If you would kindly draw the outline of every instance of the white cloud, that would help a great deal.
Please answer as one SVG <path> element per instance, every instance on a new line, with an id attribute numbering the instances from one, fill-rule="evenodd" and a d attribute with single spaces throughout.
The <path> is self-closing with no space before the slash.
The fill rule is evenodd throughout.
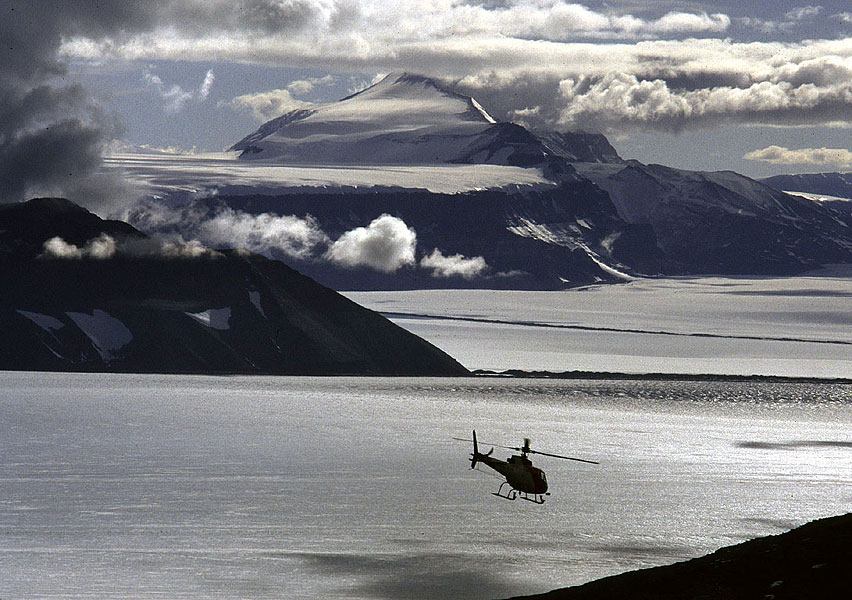
<path id="1" fill-rule="evenodd" d="M 42 256 L 53 258 L 70 259 L 75 259 L 82 258 L 82 251 L 75 245 L 67 243 L 63 238 L 56 236 L 44 242 L 43 247 L 44 252 Z"/>
<path id="2" fill-rule="evenodd" d="M 114 239 L 107 234 L 103 233 L 97 237 L 87 241 L 82 249 L 73 244 L 67 242 L 61 237 L 54 237 L 44 242 L 42 257 L 48 258 L 71 259 L 75 259 L 90 258 L 98 260 L 103 260 L 111 258 L 116 254 L 116 243 Z"/>
<path id="3" fill-rule="evenodd" d="M 165 111 L 172 113 L 176 113 L 183 109 L 186 103 L 193 98 L 193 93 L 184 90 L 177 84 L 167 86 L 159 76 L 146 71 L 143 75 L 143 79 L 148 86 L 154 88 L 155 90 L 165 102 Z"/>
<path id="4" fill-rule="evenodd" d="M 793 21 L 799 21 L 812 19 L 822 13 L 824 9 L 822 6 L 817 6 L 809 5 L 807 6 L 799 7 L 789 10 L 785 15 L 786 18 Z"/>
<path id="5" fill-rule="evenodd" d="M 296 109 L 308 107 L 310 103 L 295 99 L 288 89 L 278 89 L 270 91 L 243 95 L 233 98 L 227 105 L 236 110 L 250 112 L 254 119 L 260 122 L 264 122 Z"/>
<path id="6" fill-rule="evenodd" d="M 841 148 L 813 148 L 791 149 L 784 147 L 773 145 L 765 148 L 752 151 L 744 155 L 745 159 L 780 165 L 834 165 L 844 167 L 852 167 L 852 151 Z"/>
<path id="7" fill-rule="evenodd" d="M 726 122 L 765 123 L 777 118 L 785 125 L 834 122 L 852 117 L 852 83 L 845 75 L 852 57 L 852 39 L 806 40 L 797 43 L 739 42 L 717 37 L 728 34 L 732 21 L 728 15 L 710 11 L 630 12 L 615 5 L 594 9 L 581 3 L 558 0 L 516 0 L 509 2 L 472 2 L 401 0 L 392 3 L 376 0 L 266 2 L 255 0 L 244 3 L 246 18 L 239 19 L 234 5 L 224 0 L 210 0 L 208 10 L 193 10 L 194 22 L 161 21 L 154 29 L 116 39 L 68 39 L 62 51 L 76 57 L 248 62 L 278 66 L 324 69 L 338 73 L 369 73 L 405 70 L 439 77 L 474 95 L 497 118 L 524 118 L 530 125 L 605 130 L 700 127 Z M 326 78 L 295 80 L 283 89 L 241 96 L 231 101 L 231 107 L 249 111 L 261 122 L 305 105 L 297 97 L 331 81 Z M 753 21 L 751 26 L 768 28 L 810 23 L 826 11 L 810 5 L 790 10 L 775 23 Z M 808 71 L 814 75 L 813 81 L 804 80 Z M 161 35 L 168 24 L 171 35 Z"/>
<path id="8" fill-rule="evenodd" d="M 148 86 L 154 89 L 165 102 L 165 111 L 172 113 L 176 113 L 181 111 L 187 103 L 195 99 L 202 101 L 208 97 L 215 79 L 215 76 L 212 70 L 208 70 L 202 82 L 197 90 L 191 91 L 187 91 L 177 84 L 167 85 L 163 81 L 159 76 L 148 71 L 143 72 L 143 79 Z"/>
<path id="9" fill-rule="evenodd" d="M 304 95 L 309 93 L 314 90 L 317 86 L 328 86 L 332 85 L 336 82 L 336 78 L 332 75 L 326 75 L 326 76 L 301 80 L 296 80 L 291 82 L 286 86 L 286 90 L 295 95 Z"/>
<path id="10" fill-rule="evenodd" d="M 215 76 L 212 70 L 208 70 L 198 92 L 198 96 L 202 101 L 208 97 L 215 79 Z"/>
<path id="11" fill-rule="evenodd" d="M 240 248 L 275 258 L 293 258 L 311 261 L 330 241 L 314 218 L 309 215 L 303 218 L 292 215 L 252 214 L 226 207 L 211 207 L 197 203 L 179 207 L 173 207 L 154 200 L 141 201 L 121 216 L 137 228 L 161 240 L 169 240 L 168 254 L 191 255 L 199 250 L 193 244 L 215 248 Z"/>
<path id="12" fill-rule="evenodd" d="M 71 259 L 83 259 L 108 260 L 119 254 L 139 257 L 144 256 L 172 258 L 184 258 L 217 257 L 222 255 L 207 247 L 197 240 L 187 242 L 156 237 L 148 238 L 129 238 L 119 243 L 111 236 L 102 232 L 98 237 L 88 240 L 82 248 L 67 242 L 62 237 L 55 237 L 44 242 L 42 258 Z"/>
<path id="13" fill-rule="evenodd" d="M 242 248 L 258 253 L 269 254 L 273 251 L 289 257 L 305 260 L 312 258 L 318 246 L 326 244 L 330 241 L 314 218 L 308 215 L 304 218 L 291 215 L 280 216 L 267 213 L 254 215 L 225 208 L 200 223 L 194 232 L 204 243 L 216 247 Z"/>
<path id="14" fill-rule="evenodd" d="M 193 48 L 198 52 L 204 46 L 208 60 L 222 60 L 239 45 L 244 48 L 242 60 L 264 61 L 271 47 L 289 47 L 291 54 L 327 56 L 328 49 L 335 48 L 340 56 L 365 57 L 384 47 L 392 52 L 413 43 L 475 37 L 517 37 L 530 40 L 562 41 L 581 38 L 604 39 L 641 39 L 650 36 L 674 36 L 724 33 L 732 22 L 727 15 L 719 13 L 672 11 L 657 18 L 644 18 L 611 8 L 596 10 L 579 3 L 560 0 L 519 0 L 503 3 L 472 3 L 444 0 L 425 3 L 420 0 L 291 0 L 287 2 L 264 0 L 208 0 L 204 2 L 170 2 L 165 9 L 152 9 L 158 23 L 152 30 L 119 38 L 97 39 L 79 37 L 66 40 L 62 50 L 67 54 L 90 57 L 109 55 L 135 59 L 161 57 L 168 52 L 175 58 Z"/>
<path id="15" fill-rule="evenodd" d="M 326 254 L 327 259 L 337 264 L 348 267 L 367 267 L 386 273 L 394 272 L 403 267 L 413 265 L 415 261 L 416 233 L 400 219 L 389 214 L 384 214 L 374 220 L 366 227 L 359 227 L 345 233 L 330 246 Z"/>
<path id="16" fill-rule="evenodd" d="M 457 276 L 466 279 L 472 279 L 481 275 L 486 271 L 488 267 L 483 257 L 477 257 L 467 258 L 460 254 L 456 254 L 451 256 L 444 256 L 440 250 L 435 248 L 431 254 L 420 259 L 420 267 L 432 270 L 432 276 L 445 278 Z"/>

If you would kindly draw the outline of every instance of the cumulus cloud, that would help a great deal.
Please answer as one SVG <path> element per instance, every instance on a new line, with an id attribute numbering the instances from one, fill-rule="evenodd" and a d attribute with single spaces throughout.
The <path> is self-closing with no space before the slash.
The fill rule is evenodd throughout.
<path id="1" fill-rule="evenodd" d="M 780 165 L 833 165 L 843 167 L 852 167 L 852 151 L 840 148 L 813 148 L 791 149 L 775 145 L 771 145 L 765 148 L 752 151 L 744 155 L 745 159 Z"/>
<path id="2" fill-rule="evenodd" d="M 486 271 L 488 267 L 483 257 L 477 257 L 467 258 L 460 254 L 445 256 L 437 247 L 430 255 L 422 257 L 419 263 L 421 267 L 432 271 L 432 276 L 445 278 L 452 277 L 461 277 L 465 279 L 472 279 L 480 276 Z"/>
<path id="3" fill-rule="evenodd" d="M 348 267 L 368 267 L 381 272 L 390 273 L 415 263 L 416 233 L 399 218 L 386 214 L 375 219 L 366 227 L 359 227 L 345 233 L 330 246 L 326 254 L 329 261 Z"/>
<path id="4" fill-rule="evenodd" d="M 215 247 L 239 247 L 258 253 L 268 254 L 271 248 L 278 254 L 303 260 L 313 257 L 317 248 L 328 244 L 329 239 L 312 216 L 308 215 L 304 218 L 291 215 L 280 216 L 267 213 L 252 215 L 229 208 L 223 208 L 199 224 L 195 233 L 204 242 Z"/>
<path id="5" fill-rule="evenodd" d="M 345 268 L 368 268 L 387 273 L 393 273 L 404 267 L 415 266 L 416 232 L 401 219 L 384 213 L 365 227 L 357 227 L 345 232 L 333 241 L 313 216 L 279 215 L 268 213 L 252 214 L 220 205 L 196 202 L 181 206 L 169 206 L 156 200 L 150 199 L 141 202 L 121 216 L 135 227 L 159 239 L 173 240 L 182 243 L 186 240 L 194 240 L 206 247 L 219 248 L 241 248 L 277 259 L 295 259 L 305 261 L 328 261 Z M 446 261 L 456 261 L 463 257 L 448 257 Z M 458 268 L 463 270 L 464 261 Z"/>
<path id="6" fill-rule="evenodd" d="M 74 259 L 89 258 L 99 260 L 105 260 L 113 257 L 116 252 L 116 240 L 107 234 L 103 233 L 101 235 L 86 242 L 82 249 L 73 244 L 66 242 L 62 237 L 54 237 L 44 242 L 42 258 Z"/>
<path id="7" fill-rule="evenodd" d="M 270 120 L 293 110 L 308 107 L 310 103 L 299 100 L 293 97 L 289 89 L 277 89 L 271 91 L 242 95 L 234 98 L 226 104 L 235 110 L 249 112 L 256 121 L 263 122 Z"/>

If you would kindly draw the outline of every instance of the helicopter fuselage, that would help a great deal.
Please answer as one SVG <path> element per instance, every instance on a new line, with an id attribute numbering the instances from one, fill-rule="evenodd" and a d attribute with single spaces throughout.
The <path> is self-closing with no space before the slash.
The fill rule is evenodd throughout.
<path id="1" fill-rule="evenodd" d="M 529 494 L 541 495 L 547 493 L 548 485 L 544 471 L 532 465 L 529 459 L 521 455 L 510 456 L 506 461 L 476 452 L 474 458 L 476 462 L 481 462 L 504 476 L 507 483 L 514 489 Z"/>
<path id="2" fill-rule="evenodd" d="M 524 438 L 524 445 L 520 447 L 492 445 L 516 451 L 522 453 L 510 456 L 506 461 L 491 457 L 494 447 L 486 453 L 479 453 L 476 432 L 472 430 L 472 440 L 467 440 L 460 438 L 453 438 L 463 441 L 473 441 L 473 451 L 470 457 L 471 468 L 475 468 L 477 464 L 481 462 L 499 473 L 506 479 L 494 495 L 510 500 L 514 500 L 518 497 L 539 504 L 543 504 L 545 500 L 544 496 L 549 496 L 547 480 L 544 471 L 533 466 L 527 455 L 536 454 L 562 459 L 594 464 L 600 464 L 595 461 L 565 456 L 531 449 L 529 438 Z M 508 485 L 511 489 L 504 494 L 502 489 Z"/>

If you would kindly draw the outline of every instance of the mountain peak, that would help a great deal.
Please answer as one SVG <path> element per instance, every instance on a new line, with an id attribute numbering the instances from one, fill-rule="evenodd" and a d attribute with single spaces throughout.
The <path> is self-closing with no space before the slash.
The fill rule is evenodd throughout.
<path id="1" fill-rule="evenodd" d="M 376 83 L 339 101 L 309 106 L 273 119 L 233 146 L 232 150 L 242 151 L 244 159 L 268 159 L 290 164 L 429 164 L 453 162 L 481 134 L 497 122 L 472 98 L 447 89 L 440 82 L 421 75 L 403 72 L 389 74 Z"/>
<path id="2" fill-rule="evenodd" d="M 439 99 L 450 99 L 463 102 L 466 106 L 466 110 L 455 115 L 474 121 L 483 121 L 493 124 L 497 122 L 473 97 L 463 95 L 449 89 L 434 79 L 423 75 L 406 72 L 391 72 L 376 83 L 339 101 L 343 102 L 357 98 L 361 100 L 387 99 L 410 100 L 427 103 L 435 102 Z"/>
<path id="3" fill-rule="evenodd" d="M 621 162 L 617 154 L 602 136 L 556 134 L 544 136 L 530 132 L 521 126 L 505 122 L 498 123 L 474 98 L 458 93 L 439 81 L 422 75 L 405 72 L 393 72 L 366 88 L 335 102 L 310 105 L 290 112 L 268 122 L 233 146 L 243 160 L 269 160 L 290 165 L 403 165 L 408 166 L 456 163 L 504 165 L 547 168 L 551 173 L 564 172 L 562 168 L 553 170 L 554 161 Z"/>

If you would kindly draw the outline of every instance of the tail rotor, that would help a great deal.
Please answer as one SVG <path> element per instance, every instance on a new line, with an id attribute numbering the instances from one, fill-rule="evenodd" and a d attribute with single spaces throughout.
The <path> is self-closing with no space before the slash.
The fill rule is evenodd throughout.
<path id="1" fill-rule="evenodd" d="M 478 452 L 478 448 L 476 434 L 475 430 L 473 430 L 473 453 L 470 460 L 472 469 L 475 468 L 477 461 L 479 453 Z"/>

